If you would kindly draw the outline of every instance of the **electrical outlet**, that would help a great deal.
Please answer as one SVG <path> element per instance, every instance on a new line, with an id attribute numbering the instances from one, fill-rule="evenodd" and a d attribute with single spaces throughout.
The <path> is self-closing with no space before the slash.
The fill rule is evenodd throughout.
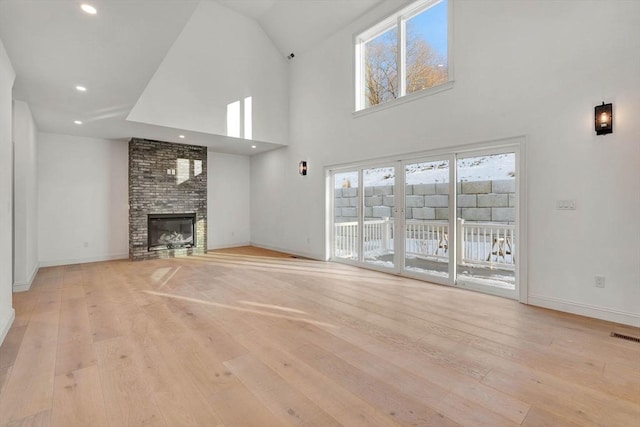
<path id="1" fill-rule="evenodd" d="M 605 288 L 605 277 L 603 276 L 595 276 L 595 286 L 599 288 Z"/>
<path id="2" fill-rule="evenodd" d="M 556 209 L 559 210 L 576 210 L 576 201 L 574 200 L 557 200 L 556 203 Z"/>

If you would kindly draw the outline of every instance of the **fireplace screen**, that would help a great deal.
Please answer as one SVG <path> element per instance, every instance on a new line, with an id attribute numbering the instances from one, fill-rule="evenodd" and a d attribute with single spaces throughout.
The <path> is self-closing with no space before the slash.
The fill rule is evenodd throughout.
<path id="1" fill-rule="evenodd" d="M 183 248 L 190 248 L 195 246 L 195 235 L 194 231 L 195 219 L 195 214 L 159 214 L 157 215 L 148 215 L 148 251 Z"/>

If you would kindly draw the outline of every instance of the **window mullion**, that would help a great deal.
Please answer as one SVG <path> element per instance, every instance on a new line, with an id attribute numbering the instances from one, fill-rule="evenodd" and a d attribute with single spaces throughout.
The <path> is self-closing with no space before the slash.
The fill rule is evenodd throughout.
<path id="1" fill-rule="evenodd" d="M 398 98 L 406 95 L 406 21 L 403 16 L 398 16 L 397 31 L 398 35 L 397 40 L 398 45 L 397 48 L 398 86 L 399 89 L 398 94 Z"/>
<path id="2" fill-rule="evenodd" d="M 356 79 L 355 83 L 356 93 L 356 110 L 362 109 L 366 107 L 365 96 L 365 80 L 366 82 L 365 70 L 366 66 L 365 65 L 364 42 L 359 39 L 356 42 L 356 59 L 355 63 L 356 73 Z"/>

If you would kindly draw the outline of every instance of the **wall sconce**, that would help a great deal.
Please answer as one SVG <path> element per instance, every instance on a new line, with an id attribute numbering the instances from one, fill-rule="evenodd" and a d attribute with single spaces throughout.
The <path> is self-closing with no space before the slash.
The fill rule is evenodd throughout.
<path id="1" fill-rule="evenodd" d="M 307 175 L 307 162 L 305 161 L 300 161 L 299 166 L 299 171 L 300 175 L 305 176 Z"/>
<path id="2" fill-rule="evenodd" d="M 597 135 L 603 135 L 608 134 L 613 132 L 612 103 L 606 104 L 603 101 L 602 105 L 595 106 L 595 130 Z"/>

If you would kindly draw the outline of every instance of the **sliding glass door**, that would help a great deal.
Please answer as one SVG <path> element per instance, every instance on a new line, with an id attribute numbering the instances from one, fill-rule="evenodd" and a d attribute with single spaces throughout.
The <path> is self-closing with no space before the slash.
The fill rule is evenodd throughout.
<path id="1" fill-rule="evenodd" d="M 456 159 L 458 204 L 457 223 L 457 246 L 456 285 L 503 296 L 516 298 L 516 264 L 518 248 L 517 229 L 517 202 L 518 198 L 517 183 L 518 172 L 515 151 L 508 150 L 500 152 L 495 150 L 459 154 Z"/>
<path id="2" fill-rule="evenodd" d="M 396 172 L 395 166 L 382 166 L 378 167 L 366 168 L 362 170 L 364 195 L 363 206 L 364 217 L 363 226 L 363 261 L 372 266 L 388 269 L 394 269 L 396 264 L 395 259 L 394 241 L 396 222 L 395 194 Z"/>
<path id="3" fill-rule="evenodd" d="M 407 273 L 422 275 L 429 280 L 439 282 L 449 283 L 450 273 L 450 218 L 453 212 L 449 199 L 450 188 L 450 158 L 443 157 L 416 161 L 409 161 L 404 163 L 405 214 L 404 269 Z"/>
<path id="4" fill-rule="evenodd" d="M 357 169 L 348 171 L 336 173 L 332 176 L 334 208 L 333 217 L 333 252 L 332 256 L 337 259 L 345 260 L 358 261 L 361 246 L 360 239 L 360 215 L 359 202 L 360 198 L 359 185 L 359 173 Z"/>
<path id="5" fill-rule="evenodd" d="M 521 249 L 519 214 L 519 175 L 520 149 L 518 144 L 512 145 L 482 150 L 462 150 L 430 156 L 391 160 L 363 165 L 329 172 L 332 184 L 331 259 L 439 283 L 518 299 Z"/>

